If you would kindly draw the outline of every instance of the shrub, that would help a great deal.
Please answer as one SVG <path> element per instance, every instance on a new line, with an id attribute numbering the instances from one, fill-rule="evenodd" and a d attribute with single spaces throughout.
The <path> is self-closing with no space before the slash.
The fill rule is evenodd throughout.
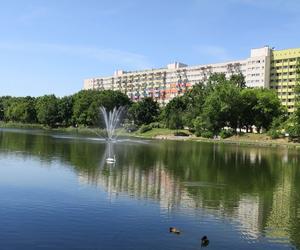
<path id="1" fill-rule="evenodd" d="M 199 137 L 197 136 L 202 136 L 202 133 L 204 133 L 208 130 L 205 129 L 205 124 L 201 118 L 202 117 L 197 117 L 194 121 L 194 129 L 193 129 L 194 131 L 196 136 Z"/>
<path id="2" fill-rule="evenodd" d="M 275 139 L 279 138 L 281 134 L 276 130 L 274 129 L 272 129 L 268 131 L 267 134 L 269 136 L 273 139 Z"/>
<path id="3" fill-rule="evenodd" d="M 134 132 L 138 130 L 138 126 L 135 124 L 128 123 L 124 124 L 124 129 L 128 132 Z"/>
<path id="4" fill-rule="evenodd" d="M 158 122 L 154 122 L 148 125 L 152 126 L 150 127 L 153 128 L 162 128 L 162 124 L 161 124 Z"/>
<path id="5" fill-rule="evenodd" d="M 181 131 L 177 131 L 179 132 L 175 132 L 174 135 L 177 136 L 189 136 L 189 134 L 185 132 Z"/>
<path id="6" fill-rule="evenodd" d="M 289 125 L 286 127 L 286 131 L 289 135 L 289 141 L 298 142 L 300 141 L 300 125 L 296 124 L 297 125 Z"/>
<path id="7" fill-rule="evenodd" d="M 230 137 L 234 135 L 234 131 L 231 129 L 222 129 L 219 134 L 222 139 L 225 139 Z"/>
<path id="8" fill-rule="evenodd" d="M 201 137 L 208 138 L 213 138 L 214 135 L 213 132 L 209 131 L 202 131 L 200 135 Z"/>
<path id="9" fill-rule="evenodd" d="M 193 127 L 188 129 L 190 133 L 196 133 L 195 127 L 194 129 Z"/>
<path id="10" fill-rule="evenodd" d="M 140 133 L 144 133 L 153 129 L 152 128 L 150 125 L 142 125 L 139 130 Z"/>

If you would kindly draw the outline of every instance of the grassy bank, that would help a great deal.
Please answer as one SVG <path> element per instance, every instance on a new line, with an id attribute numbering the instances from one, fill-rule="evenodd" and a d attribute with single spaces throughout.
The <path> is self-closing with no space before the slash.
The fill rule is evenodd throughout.
<path id="1" fill-rule="evenodd" d="M 288 138 L 272 139 L 266 134 L 247 134 L 235 135 L 231 137 L 224 139 L 212 139 L 197 137 L 189 132 L 188 130 L 172 130 L 165 128 L 154 128 L 141 134 L 139 130 L 131 133 L 127 132 L 123 129 L 117 131 L 118 136 L 133 137 L 144 138 L 149 139 L 172 140 L 181 140 L 196 141 L 214 143 L 222 143 L 244 145 L 262 146 L 277 147 L 283 147 L 300 149 L 300 143 L 289 142 Z M 38 124 L 32 124 L 14 123 L 10 122 L 6 123 L 4 122 L 0 122 L 0 128 L 10 128 L 33 129 L 39 129 L 77 134 L 93 136 L 99 136 L 104 135 L 104 131 L 100 129 L 96 128 L 79 127 L 77 128 L 73 127 L 63 128 L 51 128 Z M 175 133 L 179 133 L 184 133 L 190 136 L 176 136 Z"/>
<path id="2" fill-rule="evenodd" d="M 14 128 L 31 129 L 47 129 L 46 127 L 40 124 L 30 124 L 22 123 L 10 122 L 6 122 L 0 121 L 0 128 Z"/>
<path id="3" fill-rule="evenodd" d="M 28 124 L 24 123 L 8 122 L 0 122 L 0 128 L 7 128 L 26 129 L 41 129 L 47 131 L 53 131 L 71 133 L 75 134 L 90 135 L 103 135 L 104 133 L 104 131 L 100 129 L 95 128 L 79 127 L 78 128 L 72 127 L 66 127 L 68 128 L 61 127 L 57 128 L 53 128 L 39 124 Z"/>
<path id="4" fill-rule="evenodd" d="M 190 135 L 188 136 L 175 136 L 174 133 L 178 131 L 167 129 L 155 128 L 151 130 L 144 133 L 137 132 L 128 134 L 127 135 L 135 136 L 139 137 L 148 138 L 167 140 L 181 140 L 196 141 L 214 143 L 232 144 L 245 145 L 261 146 L 276 147 L 283 147 L 300 149 L 300 143 L 296 143 L 288 141 L 288 138 L 273 139 L 266 134 L 253 134 L 249 133 L 245 134 L 235 135 L 225 139 L 212 139 L 200 137 L 197 137 L 186 130 L 179 130 L 179 132 L 183 132 Z"/>
<path id="5" fill-rule="evenodd" d="M 139 130 L 131 133 L 129 133 L 125 131 L 124 130 L 120 131 L 120 135 L 127 136 L 144 137 L 142 138 L 162 139 L 166 137 L 171 138 L 169 137 L 174 137 L 174 133 L 179 132 L 185 133 L 189 135 L 191 134 L 189 131 L 185 130 L 173 130 L 165 128 L 154 128 L 150 130 L 143 133 L 142 134 Z M 186 138 L 189 138 L 187 135 Z M 180 138 L 179 136 L 178 138 Z"/>

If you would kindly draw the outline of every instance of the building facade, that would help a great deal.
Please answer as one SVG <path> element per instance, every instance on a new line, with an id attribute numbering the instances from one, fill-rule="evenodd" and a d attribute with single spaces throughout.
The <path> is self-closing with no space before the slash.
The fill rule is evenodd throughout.
<path id="1" fill-rule="evenodd" d="M 119 70 L 115 71 L 114 75 L 107 77 L 97 77 L 84 80 L 84 89 L 106 90 L 104 89 L 119 90 L 129 96 L 133 101 L 137 101 L 149 96 L 163 105 L 169 102 L 171 99 L 184 93 L 194 85 L 201 81 L 205 81 L 212 73 L 224 73 L 228 78 L 233 74 L 241 73 L 245 76 L 246 86 L 251 87 L 273 88 L 278 90 L 279 97 L 292 113 L 294 105 L 294 99 L 287 97 L 287 92 L 283 86 L 291 85 L 295 85 L 295 82 L 286 82 L 285 73 L 296 72 L 293 68 L 295 64 L 295 60 L 300 57 L 300 49 L 276 51 L 266 46 L 261 48 L 251 49 L 250 57 L 245 59 L 227 62 L 192 66 L 177 62 L 168 65 L 164 68 L 152 69 L 137 71 L 127 71 Z M 287 64 L 282 60 L 288 60 Z M 293 91 L 291 87 L 289 93 Z M 290 79 L 295 75 L 291 75 Z"/>
<path id="2" fill-rule="evenodd" d="M 299 78 L 299 75 L 297 75 L 297 65 L 299 65 L 300 59 L 300 48 L 296 49 L 288 49 L 284 50 L 272 51 L 271 59 L 271 63 L 270 88 L 275 89 L 283 105 L 287 107 L 289 113 L 292 113 L 294 111 L 295 97 L 295 93 L 294 88 L 295 90 L 296 83 Z"/>

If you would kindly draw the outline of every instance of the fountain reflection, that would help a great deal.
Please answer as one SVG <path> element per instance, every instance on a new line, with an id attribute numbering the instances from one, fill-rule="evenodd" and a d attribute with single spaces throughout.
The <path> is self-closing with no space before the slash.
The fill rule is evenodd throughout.
<path id="1" fill-rule="evenodd" d="M 43 135 L 22 134 L 0 131 L 0 154 L 3 158 L 9 153 L 21 158 L 35 157 L 45 162 L 60 161 L 72 167 L 77 173 L 80 183 L 93 185 L 105 190 L 111 198 L 117 199 L 118 195 L 123 195 L 136 199 L 152 200 L 158 202 L 162 213 L 171 213 L 175 210 L 187 214 L 203 214 L 212 216 L 216 219 L 230 221 L 236 230 L 249 240 L 256 240 L 260 237 L 264 237 L 271 241 L 290 242 L 300 248 L 300 185 L 298 181 L 300 177 L 300 156 L 297 151 L 281 148 L 256 148 L 231 145 L 173 142 L 161 141 L 157 142 L 137 143 L 125 140 L 118 143 L 102 143 L 97 141 L 81 140 L 65 140 Z M 117 161 L 113 167 L 105 163 L 105 158 L 116 154 Z"/>

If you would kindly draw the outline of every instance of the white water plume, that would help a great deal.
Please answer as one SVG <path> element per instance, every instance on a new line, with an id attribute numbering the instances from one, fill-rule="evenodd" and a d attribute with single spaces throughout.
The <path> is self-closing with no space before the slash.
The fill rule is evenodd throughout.
<path id="1" fill-rule="evenodd" d="M 124 107 L 113 107 L 115 108 L 111 111 L 107 111 L 103 106 L 99 108 L 101 112 L 105 123 L 105 127 L 107 135 L 107 139 L 110 140 L 116 139 L 115 138 L 115 131 L 117 127 L 117 126 L 120 122 L 120 119 L 122 114 L 124 110 Z"/>

